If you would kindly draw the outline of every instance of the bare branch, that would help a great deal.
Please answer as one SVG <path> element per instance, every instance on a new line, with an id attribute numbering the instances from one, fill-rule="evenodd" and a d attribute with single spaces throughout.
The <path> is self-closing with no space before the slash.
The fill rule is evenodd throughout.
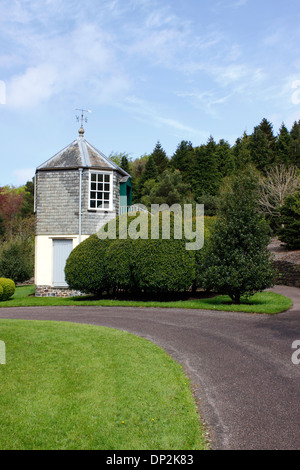
<path id="1" fill-rule="evenodd" d="M 295 192 L 299 187 L 299 171 L 297 167 L 293 166 L 286 167 L 286 166 L 282 164 L 270 169 L 267 173 L 265 177 L 261 177 L 260 181 L 259 204 L 262 212 L 273 215 L 277 212 L 284 203 L 287 197 L 295 193 Z"/>

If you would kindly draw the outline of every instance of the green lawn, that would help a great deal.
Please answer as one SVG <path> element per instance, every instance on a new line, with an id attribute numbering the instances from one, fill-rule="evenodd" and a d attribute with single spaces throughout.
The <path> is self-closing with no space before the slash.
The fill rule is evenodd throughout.
<path id="1" fill-rule="evenodd" d="M 241 305 L 233 305 L 229 296 L 220 296 L 187 300 L 182 300 L 165 302 L 153 301 L 121 300 L 114 300 L 106 298 L 96 300 L 92 297 L 87 296 L 74 298 L 65 298 L 43 297 L 36 298 L 31 296 L 34 292 L 34 286 L 27 287 L 19 287 L 11 300 L 4 302 L 0 302 L 0 307 L 35 306 L 75 305 L 82 306 L 112 306 L 155 307 L 162 307 L 215 310 L 226 311 L 237 311 L 251 313 L 257 313 L 276 314 L 288 310 L 292 305 L 291 299 L 276 293 L 270 292 L 264 292 L 256 294 L 248 300 L 242 300 Z"/>
<path id="2" fill-rule="evenodd" d="M 10 320 L 0 320 L 0 339 L 6 343 L 6 365 L 0 365 L 0 449 L 5 450 L 57 449 L 148 450 L 194 450 L 207 448 L 192 395 L 189 381 L 183 373 L 182 368 L 161 349 L 149 341 L 121 331 L 96 326 L 57 322 Z"/>

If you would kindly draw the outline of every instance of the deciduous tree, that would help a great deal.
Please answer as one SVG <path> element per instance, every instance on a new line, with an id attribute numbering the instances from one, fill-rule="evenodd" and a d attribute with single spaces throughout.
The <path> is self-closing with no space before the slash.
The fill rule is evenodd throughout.
<path id="1" fill-rule="evenodd" d="M 287 197 L 293 194 L 299 186 L 299 180 L 298 175 L 299 171 L 297 167 L 293 166 L 286 166 L 282 164 L 268 170 L 265 176 L 260 177 L 259 204 L 262 212 L 274 218 L 278 218 L 280 209 L 283 205 Z"/>

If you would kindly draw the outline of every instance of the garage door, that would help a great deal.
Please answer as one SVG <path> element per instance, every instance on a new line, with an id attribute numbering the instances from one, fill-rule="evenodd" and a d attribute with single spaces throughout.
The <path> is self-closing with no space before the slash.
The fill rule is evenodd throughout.
<path id="1" fill-rule="evenodd" d="M 53 287 L 66 287 L 68 286 L 65 280 L 65 275 L 64 270 L 66 263 L 66 261 L 70 254 L 73 248 L 73 240 L 67 239 L 58 239 L 53 241 Z"/>

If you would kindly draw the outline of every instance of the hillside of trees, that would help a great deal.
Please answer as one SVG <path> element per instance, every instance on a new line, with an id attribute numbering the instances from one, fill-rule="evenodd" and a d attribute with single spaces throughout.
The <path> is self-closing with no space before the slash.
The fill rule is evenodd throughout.
<path id="1" fill-rule="evenodd" d="M 217 143 L 211 135 L 206 144 L 195 147 L 188 141 L 180 142 L 173 156 L 168 156 L 159 141 L 150 155 L 145 155 L 131 162 L 126 154 L 117 159 L 118 163 L 131 174 L 133 183 L 133 202 L 147 204 L 164 202 L 169 203 L 187 203 L 193 201 L 206 204 L 207 210 L 213 212 L 216 205 L 221 185 L 225 178 L 232 175 L 249 164 L 253 165 L 261 176 L 265 176 L 270 168 L 282 165 L 286 167 L 295 166 L 300 167 L 300 120 L 294 124 L 289 131 L 283 123 L 278 134 L 274 136 L 273 125 L 264 118 L 249 136 L 245 132 L 233 146 L 223 139 Z"/>

